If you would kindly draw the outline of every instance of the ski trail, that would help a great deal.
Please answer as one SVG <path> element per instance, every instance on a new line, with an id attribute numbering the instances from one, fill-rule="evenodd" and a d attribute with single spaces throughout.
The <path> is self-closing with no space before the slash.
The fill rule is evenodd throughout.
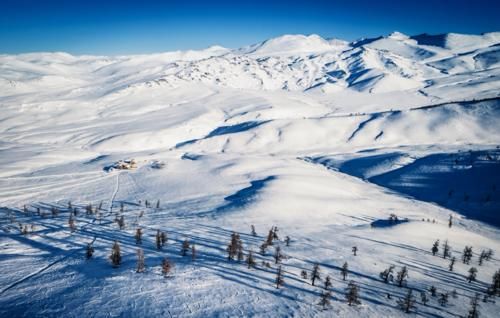
<path id="1" fill-rule="evenodd" d="M 45 271 L 53 266 L 58 263 L 72 256 L 81 251 L 78 247 L 68 254 L 58 259 L 57 259 L 43 267 L 37 271 L 22 278 L 14 282 L 6 287 L 0 291 L 0 295 L 4 294 L 7 291 L 35 276 Z M 121 173 L 117 174 L 115 186 L 112 196 L 111 196 L 109 208 L 107 217 L 111 215 L 114 201 L 119 190 L 119 181 Z M 85 225 L 81 227 L 80 231 L 85 229 L 86 227 L 91 225 L 95 223 L 96 219 L 97 218 L 93 218 L 93 220 Z M 92 245 L 96 241 L 97 237 L 95 235 L 91 243 Z"/>

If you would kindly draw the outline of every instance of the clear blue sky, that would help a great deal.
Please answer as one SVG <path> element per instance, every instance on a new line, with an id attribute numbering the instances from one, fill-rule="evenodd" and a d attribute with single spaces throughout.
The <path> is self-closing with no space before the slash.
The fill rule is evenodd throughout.
<path id="1" fill-rule="evenodd" d="M 412 35 L 426 32 L 433 34 L 450 32 L 473 33 L 500 31 L 500 0 L 455 0 L 413 1 L 406 0 L 394 1 L 383 0 L 305 1 L 237 1 L 199 1 L 99 0 L 67 0 L 63 1 L 39 0 L 0 0 L 0 53 L 17 53 L 39 51 L 63 51 L 75 54 L 104 54 L 108 55 L 157 52 L 182 49 L 200 49 L 216 44 L 232 48 L 254 43 L 283 34 L 318 34 L 324 37 L 333 37 L 350 40 L 387 34 L 395 30 Z"/>

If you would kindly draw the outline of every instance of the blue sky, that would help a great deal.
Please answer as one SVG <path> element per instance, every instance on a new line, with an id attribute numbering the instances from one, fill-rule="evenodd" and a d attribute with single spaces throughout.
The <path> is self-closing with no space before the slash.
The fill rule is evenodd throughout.
<path id="1" fill-rule="evenodd" d="M 182 49 L 200 49 L 216 44 L 231 48 L 235 48 L 284 34 L 318 34 L 324 37 L 333 37 L 350 40 L 387 34 L 395 30 L 412 35 L 426 32 L 433 34 L 450 32 L 473 33 L 500 31 L 500 0 L 481 0 L 389 1 L 385 0 L 327 1 L 256 1 L 185 1 L 69 0 L 62 1 L 0 0 L 0 53 L 18 53 L 38 51 L 63 51 L 75 54 L 124 54 L 147 53 Z"/>

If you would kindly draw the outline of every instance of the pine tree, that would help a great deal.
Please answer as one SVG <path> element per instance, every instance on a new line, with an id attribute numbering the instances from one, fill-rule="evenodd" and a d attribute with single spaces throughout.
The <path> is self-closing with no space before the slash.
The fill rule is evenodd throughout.
<path id="1" fill-rule="evenodd" d="M 408 276 L 408 271 L 406 266 L 403 266 L 399 272 L 397 274 L 396 280 L 398 284 L 399 287 L 401 287 L 406 284 L 406 279 Z"/>
<path id="2" fill-rule="evenodd" d="M 166 278 L 170 272 L 173 268 L 173 263 L 169 262 L 171 261 L 167 259 L 166 257 L 162 259 L 162 263 L 161 265 L 162 269 L 162 273 Z"/>
<path id="3" fill-rule="evenodd" d="M 279 240 L 278 231 L 278 229 L 275 225 L 273 232 L 273 240 Z"/>
<path id="4" fill-rule="evenodd" d="M 354 281 L 350 281 L 346 289 L 346 299 L 348 303 L 349 306 L 356 305 L 361 303 L 359 299 L 359 288 L 355 283 Z"/>
<path id="5" fill-rule="evenodd" d="M 453 222 L 453 217 L 450 213 L 448 225 L 450 229 L 451 228 L 453 223 L 452 220 Z"/>
<path id="6" fill-rule="evenodd" d="M 416 300 L 414 296 L 413 295 L 413 290 L 410 289 L 404 298 L 399 299 L 397 302 L 397 303 L 399 306 L 405 313 L 409 313 L 412 309 L 416 308 L 415 306 Z"/>
<path id="7" fill-rule="evenodd" d="M 488 249 L 487 253 L 486 251 L 485 260 L 487 260 L 487 261 L 491 260 L 492 257 L 494 253 L 492 249 Z"/>
<path id="8" fill-rule="evenodd" d="M 141 245 L 142 243 L 142 230 L 141 228 L 137 228 L 135 236 L 136 244 L 137 245 Z"/>
<path id="9" fill-rule="evenodd" d="M 160 240 L 162 248 L 164 245 L 165 247 L 165 243 L 166 244 L 168 239 L 166 233 L 162 231 L 160 233 Z"/>
<path id="10" fill-rule="evenodd" d="M 275 261 L 275 264 L 279 264 L 277 263 L 281 262 L 282 258 L 283 257 L 281 253 L 281 249 L 279 245 L 277 247 L 276 245 L 274 257 Z"/>
<path id="11" fill-rule="evenodd" d="M 196 248 L 194 242 L 191 246 L 191 255 L 192 261 L 196 260 Z"/>
<path id="12" fill-rule="evenodd" d="M 479 303 L 479 296 L 480 296 L 477 292 L 474 297 L 471 300 L 471 307 L 468 314 L 467 318 L 478 318 L 479 316 L 479 309 L 478 311 Z"/>
<path id="13" fill-rule="evenodd" d="M 69 218 L 68 222 L 71 232 L 74 232 L 76 229 L 76 225 L 72 214 L 71 212 Z"/>
<path id="14" fill-rule="evenodd" d="M 301 276 L 303 279 L 307 279 L 307 271 L 305 270 L 301 270 Z"/>
<path id="15" fill-rule="evenodd" d="M 328 290 L 329 289 L 332 287 L 332 283 L 330 277 L 331 276 L 326 276 L 324 284 L 324 289 Z"/>
<path id="16" fill-rule="evenodd" d="M 321 306 L 323 310 L 326 310 L 330 305 L 331 292 L 330 290 L 326 290 L 321 292 L 320 300 L 318 304 L 319 305 Z"/>
<path id="17" fill-rule="evenodd" d="M 492 279 L 492 283 L 490 287 L 489 288 L 489 294 L 494 295 L 500 295 L 500 268 L 499 270 L 495 272 Z"/>
<path id="18" fill-rule="evenodd" d="M 115 241 L 112 247 L 112 249 L 110 257 L 111 262 L 113 267 L 119 267 L 121 263 L 121 258 L 120 247 L 117 241 Z"/>
<path id="19" fill-rule="evenodd" d="M 482 250 L 480 256 L 479 255 L 479 260 L 478 262 L 479 266 L 482 266 L 483 262 L 486 258 L 487 256 L 487 252 L 486 250 Z"/>
<path id="20" fill-rule="evenodd" d="M 246 263 L 249 269 L 251 268 L 255 268 L 256 264 L 256 263 L 253 256 L 253 252 L 251 251 L 250 251 L 249 252 L 246 259 Z"/>
<path id="21" fill-rule="evenodd" d="M 429 300 L 425 291 L 421 291 L 420 293 L 421 301 L 424 306 L 426 306 L 428 301 Z"/>
<path id="22" fill-rule="evenodd" d="M 289 236 L 286 236 L 285 239 L 285 243 L 287 247 L 290 245 L 290 241 L 291 241 Z"/>
<path id="23" fill-rule="evenodd" d="M 271 229 L 268 234 L 265 244 L 268 246 L 269 246 L 273 245 L 273 241 L 274 233 L 273 229 Z"/>
<path id="24" fill-rule="evenodd" d="M 160 229 L 159 231 L 158 229 L 155 237 L 156 244 L 156 248 L 159 250 L 162 248 L 161 239 Z"/>
<path id="25" fill-rule="evenodd" d="M 473 255 L 472 248 L 473 247 L 466 246 L 464 249 L 463 253 L 462 258 L 463 263 L 468 265 L 470 262 Z"/>
<path id="26" fill-rule="evenodd" d="M 141 273 L 145 271 L 145 259 L 143 250 L 139 248 L 137 251 L 137 268 L 136 272 L 139 273 Z"/>
<path id="27" fill-rule="evenodd" d="M 474 281 L 476 281 L 477 271 L 478 270 L 474 267 L 471 267 L 468 272 L 469 274 L 467 278 L 467 281 L 470 283 Z"/>
<path id="28" fill-rule="evenodd" d="M 441 293 L 438 300 L 439 304 L 444 307 L 445 306 L 447 305 L 448 301 L 448 293 Z"/>
<path id="29" fill-rule="evenodd" d="M 357 254 L 358 249 L 357 246 L 353 246 L 352 249 L 353 255 L 356 256 Z"/>
<path id="30" fill-rule="evenodd" d="M 282 287 L 284 283 L 282 268 L 281 264 L 278 268 L 277 272 L 276 281 L 275 279 L 276 284 L 276 288 L 279 289 L 281 285 Z"/>
<path id="31" fill-rule="evenodd" d="M 255 237 L 257 236 L 256 229 L 255 231 L 255 226 L 253 225 L 251 225 L 251 235 Z"/>
<path id="32" fill-rule="evenodd" d="M 437 290 L 435 286 L 431 286 L 429 290 L 431 292 L 431 296 L 434 297 L 438 296 L 437 295 Z"/>
<path id="33" fill-rule="evenodd" d="M 231 240 L 227 248 L 228 256 L 228 260 L 234 260 L 237 256 L 238 260 L 242 260 L 244 255 L 243 256 L 243 251 L 242 242 L 238 233 L 232 233 L 231 238 Z"/>
<path id="34" fill-rule="evenodd" d="M 89 259 L 93 256 L 94 250 L 94 249 L 91 243 L 89 243 L 87 244 L 86 253 L 86 258 Z"/>
<path id="35" fill-rule="evenodd" d="M 439 240 L 436 240 L 433 245 L 431 250 L 434 257 L 439 251 Z"/>
<path id="36" fill-rule="evenodd" d="M 342 267 L 341 270 L 341 274 L 343 278 L 344 282 L 345 281 L 348 274 L 348 264 L 349 263 L 345 262 Z"/>
<path id="37" fill-rule="evenodd" d="M 319 264 L 314 264 L 313 269 L 311 273 L 311 278 L 312 286 L 314 286 L 316 279 L 321 279 L 320 277 L 320 273 Z"/>
<path id="38" fill-rule="evenodd" d="M 181 256 L 186 256 L 188 251 L 189 251 L 190 245 L 189 241 L 186 239 L 185 239 L 182 244 L 181 251 Z"/>
<path id="39" fill-rule="evenodd" d="M 452 257 L 450 261 L 449 267 L 449 271 L 453 271 L 455 262 L 456 262 L 456 258 L 454 257 Z"/>
<path id="40" fill-rule="evenodd" d="M 382 272 L 379 274 L 382 280 L 386 283 L 388 283 L 393 280 L 393 274 L 392 274 L 395 267 L 396 266 L 392 265 L 390 267 L 386 269 Z"/>
<path id="41" fill-rule="evenodd" d="M 160 207 L 160 200 L 158 200 L 156 205 L 156 209 L 159 209 Z"/>
<path id="42" fill-rule="evenodd" d="M 125 220 L 123 214 L 119 219 L 118 221 L 119 229 L 122 230 L 125 228 Z"/>
<path id="43" fill-rule="evenodd" d="M 446 239 L 443 245 L 443 258 L 445 259 L 450 256 L 451 256 L 450 249 L 451 251 L 451 248 L 448 243 L 448 239 L 447 241 Z"/>
<path id="44" fill-rule="evenodd" d="M 263 257 L 266 253 L 266 250 L 268 246 L 265 242 L 259 247 L 260 253 Z"/>

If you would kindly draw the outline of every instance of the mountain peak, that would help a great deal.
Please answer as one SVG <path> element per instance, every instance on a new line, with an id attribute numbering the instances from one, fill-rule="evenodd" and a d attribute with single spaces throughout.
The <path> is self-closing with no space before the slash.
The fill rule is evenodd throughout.
<path id="1" fill-rule="evenodd" d="M 295 34 L 297 35 L 288 34 L 278 37 L 269 39 L 265 41 L 240 49 L 240 53 L 260 55 L 265 54 L 271 55 L 274 54 L 278 55 L 287 54 L 291 54 L 321 52 L 331 50 L 334 46 L 328 41 L 316 34 L 308 35 Z"/>

